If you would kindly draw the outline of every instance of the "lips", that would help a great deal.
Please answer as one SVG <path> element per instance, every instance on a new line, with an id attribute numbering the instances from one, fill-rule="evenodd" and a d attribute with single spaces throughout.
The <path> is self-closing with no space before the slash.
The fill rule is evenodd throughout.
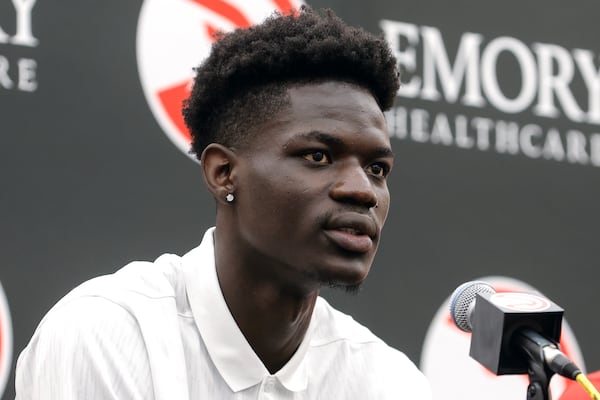
<path id="1" fill-rule="evenodd" d="M 377 225 L 373 219 L 366 215 L 352 213 L 335 216 L 326 224 L 324 232 L 327 238 L 346 251 L 358 253 L 366 253 L 372 250 L 378 232 Z"/>

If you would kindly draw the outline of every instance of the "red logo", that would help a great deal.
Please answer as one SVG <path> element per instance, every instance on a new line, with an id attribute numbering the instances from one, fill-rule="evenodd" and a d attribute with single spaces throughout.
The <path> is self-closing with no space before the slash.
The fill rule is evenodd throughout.
<path id="1" fill-rule="evenodd" d="M 1 284 L 0 285 L 0 397 L 2 397 L 9 377 L 11 367 L 12 355 L 12 327 L 8 303 Z"/>
<path id="2" fill-rule="evenodd" d="M 550 308 L 551 304 L 547 299 L 534 295 L 526 293 L 495 293 L 490 298 L 491 302 L 500 307 L 517 311 L 529 312 L 532 311 L 543 311 Z"/>
<path id="3" fill-rule="evenodd" d="M 275 11 L 287 14 L 301 5 L 302 0 L 145 0 L 142 6 L 137 26 L 137 58 L 139 75 L 146 99 L 157 121 L 165 133 L 180 150 L 189 156 L 191 138 L 181 115 L 182 101 L 189 96 L 191 82 L 194 75 L 193 70 L 209 53 L 215 32 L 247 27 L 261 22 Z"/>

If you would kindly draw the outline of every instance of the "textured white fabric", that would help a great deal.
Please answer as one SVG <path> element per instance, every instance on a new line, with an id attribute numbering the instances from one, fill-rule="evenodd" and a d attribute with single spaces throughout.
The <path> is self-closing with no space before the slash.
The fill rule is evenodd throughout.
<path id="1" fill-rule="evenodd" d="M 93 279 L 76 288 L 55 305 L 42 320 L 31 340 L 18 359 L 16 378 L 16 400 L 41 399 L 63 400 L 78 399 L 154 399 L 158 400 L 217 399 L 378 399 L 431 400 L 430 389 L 425 378 L 405 355 L 387 345 L 350 317 L 334 309 L 322 298 L 318 298 L 307 335 L 292 359 L 276 374 L 270 375 L 241 333 L 227 307 L 218 284 L 214 262 L 213 229 L 205 234 L 202 244 L 183 256 L 163 255 L 153 263 L 133 262 L 114 274 Z"/>

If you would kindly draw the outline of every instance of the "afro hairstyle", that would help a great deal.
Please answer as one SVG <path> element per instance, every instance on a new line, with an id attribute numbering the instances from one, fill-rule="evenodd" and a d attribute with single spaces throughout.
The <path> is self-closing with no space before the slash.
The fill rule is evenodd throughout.
<path id="1" fill-rule="evenodd" d="M 331 81 L 347 82 L 365 88 L 372 94 L 382 111 L 388 110 L 393 104 L 399 85 L 397 62 L 383 36 L 376 36 L 360 28 L 349 26 L 330 10 L 319 12 L 303 5 L 300 10 L 287 15 L 276 13 L 258 25 L 224 34 L 218 34 L 209 56 L 197 69 L 190 97 L 183 103 L 183 116 L 192 136 L 192 152 L 199 159 L 208 144 L 216 142 L 231 148 L 240 147 L 268 116 L 277 113 L 284 105 L 288 104 L 287 89 L 293 85 Z"/>

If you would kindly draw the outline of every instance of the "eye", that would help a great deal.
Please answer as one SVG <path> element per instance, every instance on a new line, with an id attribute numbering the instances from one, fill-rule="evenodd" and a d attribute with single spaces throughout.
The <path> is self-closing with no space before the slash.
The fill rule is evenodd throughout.
<path id="1" fill-rule="evenodd" d="M 369 165 L 367 168 L 367 172 L 377 177 L 386 177 L 389 171 L 389 167 L 386 165 L 382 163 L 376 163 Z"/>
<path id="2" fill-rule="evenodd" d="M 307 160 L 317 163 L 322 164 L 330 164 L 331 162 L 330 156 L 327 153 L 323 151 L 317 150 L 312 150 L 308 152 L 303 154 L 302 157 Z"/>

